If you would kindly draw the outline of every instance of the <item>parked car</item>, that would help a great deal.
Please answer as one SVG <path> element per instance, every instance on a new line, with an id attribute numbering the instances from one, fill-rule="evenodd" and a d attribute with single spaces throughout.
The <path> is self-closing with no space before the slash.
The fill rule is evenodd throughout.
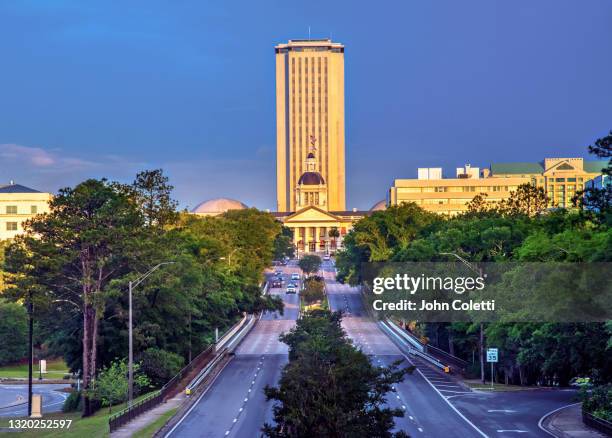
<path id="1" fill-rule="evenodd" d="M 297 288 L 293 286 L 289 285 L 286 290 L 286 293 L 289 294 L 296 294 L 297 292 Z"/>
<path id="2" fill-rule="evenodd" d="M 293 273 L 291 276 L 291 280 L 298 280 L 300 279 L 300 275 L 297 273 Z"/>
<path id="3" fill-rule="evenodd" d="M 577 388 L 591 388 L 593 385 L 591 381 L 590 377 L 576 377 L 570 380 L 570 386 Z"/>

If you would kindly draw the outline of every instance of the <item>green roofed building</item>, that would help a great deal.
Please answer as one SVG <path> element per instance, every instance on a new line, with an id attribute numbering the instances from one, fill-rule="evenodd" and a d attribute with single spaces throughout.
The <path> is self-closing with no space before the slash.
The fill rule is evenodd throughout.
<path id="1" fill-rule="evenodd" d="M 490 167 L 490 176 L 506 178 L 526 177 L 531 179 L 532 184 L 544 188 L 551 202 L 551 206 L 562 207 L 570 207 L 572 199 L 577 191 L 583 190 L 587 182 L 601 175 L 603 169 L 607 167 L 608 161 L 604 160 L 586 161 L 581 158 L 545 158 L 543 162 L 492 163 Z"/>

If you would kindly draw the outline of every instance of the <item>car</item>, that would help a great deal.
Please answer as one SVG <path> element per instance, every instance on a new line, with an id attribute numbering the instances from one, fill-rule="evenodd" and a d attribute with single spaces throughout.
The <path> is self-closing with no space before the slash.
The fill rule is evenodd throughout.
<path id="1" fill-rule="evenodd" d="M 281 277 L 283 273 L 283 272 L 279 270 L 275 272 L 275 275 L 279 277 Z"/>
<path id="2" fill-rule="evenodd" d="M 272 282 L 272 287 L 275 288 L 281 288 L 282 286 L 282 281 L 278 280 L 276 280 Z"/>
<path id="3" fill-rule="evenodd" d="M 326 261 L 329 261 L 330 260 L 330 256 L 329 254 L 325 254 L 323 259 Z"/>
<path id="4" fill-rule="evenodd" d="M 298 280 L 300 279 L 300 275 L 297 273 L 293 273 L 291 276 L 291 280 Z"/>
<path id="5" fill-rule="evenodd" d="M 293 287 L 297 289 L 298 288 L 298 284 L 293 282 L 289 283 L 288 287 Z"/>
<path id="6" fill-rule="evenodd" d="M 286 292 L 288 294 L 295 294 L 297 293 L 297 289 L 291 285 L 287 287 Z"/>
<path id="7" fill-rule="evenodd" d="M 591 388 L 593 385 L 591 381 L 590 377 L 576 377 L 572 379 L 571 379 L 569 384 L 573 387 L 578 388 Z"/>

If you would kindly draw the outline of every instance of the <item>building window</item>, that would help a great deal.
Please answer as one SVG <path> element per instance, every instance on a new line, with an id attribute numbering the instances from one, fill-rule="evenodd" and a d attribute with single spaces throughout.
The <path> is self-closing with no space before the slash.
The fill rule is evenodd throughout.
<path id="1" fill-rule="evenodd" d="M 37 206 L 36 205 L 32 205 L 30 209 L 31 210 L 31 214 L 36 214 L 38 213 L 37 208 Z"/>
<path id="2" fill-rule="evenodd" d="M 565 182 L 565 178 L 556 178 L 556 180 L 555 178 L 556 182 Z"/>
<path id="3" fill-rule="evenodd" d="M 440 187 L 435 187 L 435 192 L 445 192 L 447 191 L 447 187 L 446 186 L 442 186 Z"/>
<path id="4" fill-rule="evenodd" d="M 17 206 L 12 205 L 8 205 L 7 207 L 6 205 L 6 214 L 17 214 Z"/>
<path id="5" fill-rule="evenodd" d="M 7 222 L 6 225 L 6 230 L 9 231 L 17 231 L 18 223 L 16 222 Z"/>
<path id="6" fill-rule="evenodd" d="M 576 178 L 567 178 L 567 182 L 576 182 Z"/>

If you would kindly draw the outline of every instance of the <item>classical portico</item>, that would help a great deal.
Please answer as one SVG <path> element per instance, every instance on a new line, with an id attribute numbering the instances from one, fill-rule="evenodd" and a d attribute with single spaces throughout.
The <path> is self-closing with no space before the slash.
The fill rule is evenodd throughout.
<path id="1" fill-rule="evenodd" d="M 291 229 L 293 233 L 293 242 L 295 247 L 299 253 L 333 253 L 342 246 L 342 241 L 347 232 L 351 229 L 353 222 L 364 216 L 368 212 L 355 211 L 329 212 L 315 206 L 309 206 L 299 210 L 294 213 L 290 212 L 286 213 L 282 212 L 273 213 L 277 218 L 283 222 L 283 225 Z M 335 232 L 331 230 L 337 230 L 337 236 L 334 236 Z"/>

